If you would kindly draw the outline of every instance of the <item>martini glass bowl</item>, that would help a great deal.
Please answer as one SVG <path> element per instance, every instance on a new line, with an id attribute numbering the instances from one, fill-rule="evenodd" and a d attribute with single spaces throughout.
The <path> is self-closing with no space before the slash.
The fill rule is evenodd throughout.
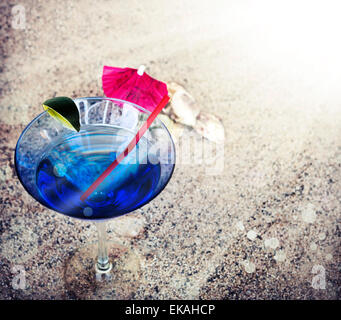
<path id="1" fill-rule="evenodd" d="M 18 177 L 26 191 L 36 200 L 49 209 L 77 219 L 94 222 L 98 231 L 98 243 L 87 245 L 75 251 L 66 262 L 64 276 L 66 288 L 70 295 L 79 298 L 132 298 L 139 283 L 140 273 L 139 257 L 132 248 L 121 243 L 111 243 L 107 241 L 106 221 L 131 212 L 143 206 L 155 198 L 165 187 L 171 178 L 175 164 L 175 147 L 170 134 L 164 124 L 157 117 L 134 149 L 84 202 L 79 197 L 125 148 L 148 118 L 150 112 L 137 105 L 122 100 L 98 97 L 76 98 L 75 100 L 80 116 L 81 130 L 77 132 L 70 130 L 54 119 L 45 111 L 35 118 L 24 130 L 19 138 L 15 151 L 15 166 Z"/>

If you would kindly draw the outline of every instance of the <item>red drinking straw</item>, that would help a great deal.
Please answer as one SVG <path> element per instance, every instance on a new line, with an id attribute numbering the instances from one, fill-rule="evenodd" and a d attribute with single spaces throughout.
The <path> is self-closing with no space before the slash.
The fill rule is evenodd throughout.
<path id="1" fill-rule="evenodd" d="M 134 138 L 131 141 L 125 150 L 121 153 L 119 155 L 109 166 L 93 183 L 83 194 L 80 198 L 81 202 L 87 199 L 103 181 L 115 168 L 134 148 L 144 134 L 150 126 L 156 117 L 167 103 L 170 99 L 168 95 L 165 95 L 160 102 L 147 119 L 147 120 L 141 127 Z"/>

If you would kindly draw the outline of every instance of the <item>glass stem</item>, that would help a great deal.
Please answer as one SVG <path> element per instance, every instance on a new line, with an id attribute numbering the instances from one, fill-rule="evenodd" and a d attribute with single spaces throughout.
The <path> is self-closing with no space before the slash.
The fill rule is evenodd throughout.
<path id="1" fill-rule="evenodd" d="M 109 262 L 108 251 L 107 251 L 106 230 L 106 222 L 97 222 L 96 225 L 97 225 L 98 235 L 98 254 L 97 258 L 96 269 L 101 272 L 105 272 L 110 270 L 111 269 L 111 265 Z"/>

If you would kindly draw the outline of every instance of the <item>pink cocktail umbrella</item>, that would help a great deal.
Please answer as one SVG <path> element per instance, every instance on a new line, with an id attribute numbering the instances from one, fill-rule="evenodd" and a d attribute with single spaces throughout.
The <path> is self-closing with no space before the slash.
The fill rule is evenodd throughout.
<path id="1" fill-rule="evenodd" d="M 166 84 L 151 77 L 144 72 L 145 66 L 140 66 L 138 70 L 130 68 L 119 68 L 104 66 L 102 78 L 103 89 L 106 96 L 124 100 L 138 105 L 151 112 L 145 123 L 141 127 L 134 138 L 131 141 L 127 147 L 92 184 L 84 193 L 80 199 L 83 201 L 87 199 L 91 194 L 127 155 L 133 150 L 140 139 L 147 130 L 156 117 L 169 100 L 168 92 Z"/>
<path id="2" fill-rule="evenodd" d="M 104 94 L 109 97 L 120 99 L 134 103 L 142 107 L 151 112 L 153 112 L 156 106 L 157 106 L 164 96 L 168 95 L 168 92 L 166 84 L 151 77 L 144 72 L 145 66 L 140 66 L 138 70 L 130 68 L 119 68 L 104 66 L 102 78 L 102 82 Z"/>

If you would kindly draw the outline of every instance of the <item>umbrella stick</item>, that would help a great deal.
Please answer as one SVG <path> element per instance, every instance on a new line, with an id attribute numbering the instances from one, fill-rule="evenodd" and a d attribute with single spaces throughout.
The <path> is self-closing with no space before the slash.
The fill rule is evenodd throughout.
<path id="1" fill-rule="evenodd" d="M 126 149 L 121 153 L 119 155 L 109 166 L 92 184 L 82 195 L 80 199 L 82 201 L 86 200 L 95 190 L 103 181 L 115 168 L 134 148 L 144 134 L 150 126 L 156 117 L 160 112 L 164 106 L 168 103 L 169 99 L 170 99 L 168 95 L 165 95 L 160 102 L 147 119 L 147 120 L 141 127 L 135 136 L 128 145 Z"/>

